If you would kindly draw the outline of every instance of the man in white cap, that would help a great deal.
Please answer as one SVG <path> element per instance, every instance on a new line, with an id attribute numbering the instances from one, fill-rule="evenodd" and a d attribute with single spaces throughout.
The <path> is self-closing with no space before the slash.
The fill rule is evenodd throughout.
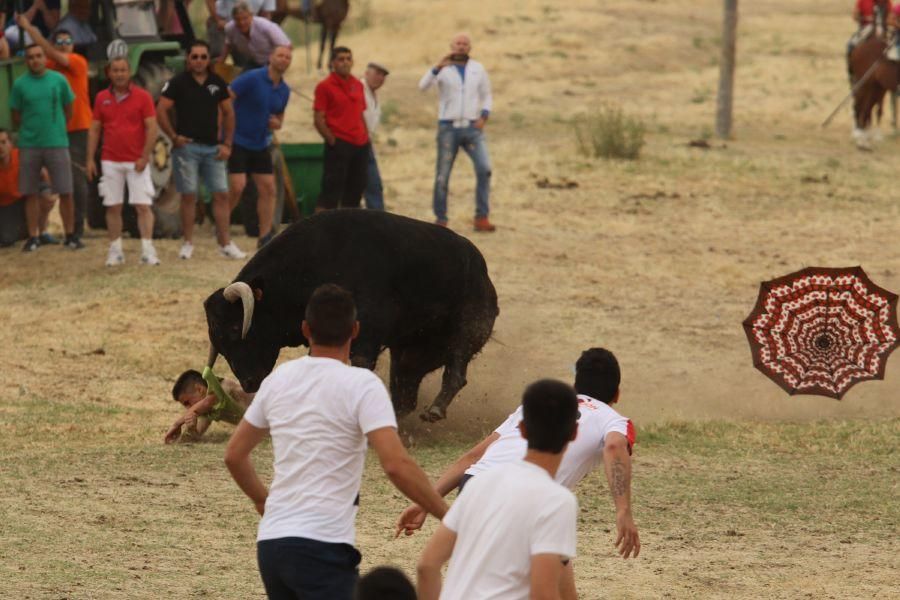
<path id="1" fill-rule="evenodd" d="M 374 150 L 373 137 L 381 119 L 381 106 L 377 98 L 376 91 L 382 87 L 390 71 L 380 62 L 369 62 L 364 76 L 360 78 L 364 89 L 366 104 L 366 108 L 363 115 L 370 139 L 366 188 L 364 194 L 366 209 L 384 210 L 383 187 Z"/>

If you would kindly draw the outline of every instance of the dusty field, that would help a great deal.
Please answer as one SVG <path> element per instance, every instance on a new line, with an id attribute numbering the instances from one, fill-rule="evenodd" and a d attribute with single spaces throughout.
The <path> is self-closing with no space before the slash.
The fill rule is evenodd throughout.
<path id="1" fill-rule="evenodd" d="M 759 281 L 810 265 L 862 265 L 878 284 L 900 290 L 900 249 L 896 241 L 895 140 L 889 138 L 872 154 L 860 154 L 850 145 L 848 116 L 823 131 L 817 126 L 846 92 L 842 45 L 852 28 L 844 3 L 756 1 L 741 6 L 734 139 L 700 151 L 686 142 L 709 135 L 713 127 L 721 2 L 676 0 L 549 3 L 520 0 L 477 2 L 434 3 L 382 0 L 368 3 L 368 26 L 344 37 L 360 64 L 379 58 L 393 69 L 381 98 L 390 113 L 377 145 L 390 210 L 430 220 L 436 100 L 414 88 L 423 71 L 445 52 L 448 36 L 463 28 L 475 38 L 473 55 L 489 67 L 496 104 L 487 132 L 494 166 L 493 213 L 499 232 L 471 238 L 482 248 L 501 300 L 495 339 L 471 367 L 469 381 L 444 423 L 425 427 L 413 418 L 404 423 L 417 453 L 433 474 L 512 409 L 524 384 L 542 375 L 569 378 L 578 350 L 597 343 L 615 350 L 623 366 L 623 410 L 648 434 L 636 458 L 636 512 L 646 547 L 638 562 L 611 561 L 611 513 L 602 481 L 594 477 L 581 491 L 579 584 L 583 597 L 892 597 L 897 570 L 899 369 L 889 367 L 886 381 L 860 384 L 840 402 L 816 397 L 789 397 L 752 367 L 740 323 L 754 305 Z M 162 448 L 162 434 L 178 412 L 168 395 L 174 376 L 205 358 L 203 297 L 232 279 L 240 265 L 219 260 L 207 228 L 191 263 L 177 262 L 178 242 L 160 241 L 161 268 L 139 268 L 137 243 L 126 240 L 127 266 L 107 271 L 102 231 L 87 237 L 88 249 L 75 255 L 53 247 L 25 257 L 15 249 L 0 252 L 0 450 L 0 596 L 16 598 L 259 597 L 261 592 L 253 560 L 254 515 L 220 465 L 226 426 L 196 447 Z M 605 102 L 616 103 L 648 123 L 647 147 L 638 162 L 609 162 L 578 157 L 569 118 Z M 389 527 L 402 503 L 370 467 L 359 522 L 364 569 L 386 560 L 411 568 L 424 537 L 389 543 Z M 468 236 L 474 181 L 466 157 L 461 157 L 451 184 L 451 227 Z M 309 102 L 295 96 L 288 111 L 287 141 L 312 139 Z M 306 75 L 299 50 L 290 82 L 310 92 L 316 77 Z M 576 190 L 540 189 L 535 181 L 578 181 Z M 436 377 L 423 386 L 421 404 L 438 389 Z M 268 448 L 258 456 L 261 470 L 268 470 Z"/>

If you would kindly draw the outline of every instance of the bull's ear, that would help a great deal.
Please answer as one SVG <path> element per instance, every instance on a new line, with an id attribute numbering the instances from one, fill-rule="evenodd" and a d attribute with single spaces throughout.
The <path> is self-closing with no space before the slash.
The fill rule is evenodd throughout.
<path id="1" fill-rule="evenodd" d="M 254 297 L 256 302 L 260 302 L 263 297 L 264 282 L 261 277 L 256 277 L 250 282 L 250 286 L 253 291 Z"/>

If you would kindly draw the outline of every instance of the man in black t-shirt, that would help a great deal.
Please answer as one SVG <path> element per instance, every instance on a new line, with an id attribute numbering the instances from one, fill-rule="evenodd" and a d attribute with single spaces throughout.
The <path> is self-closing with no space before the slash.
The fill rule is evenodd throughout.
<path id="1" fill-rule="evenodd" d="M 174 175 L 177 190 L 181 193 L 181 214 L 185 241 L 178 256 L 183 259 L 191 258 L 193 250 L 192 238 L 199 179 L 198 175 L 203 177 L 205 185 L 213 197 L 213 211 L 220 254 L 226 258 L 241 259 L 247 256 L 230 239 L 229 227 L 231 207 L 229 203 L 226 164 L 231 152 L 235 120 L 227 83 L 210 70 L 210 53 L 208 44 L 200 39 L 191 44 L 185 71 L 175 76 L 163 87 L 157 108 L 160 127 L 173 140 Z M 170 117 L 173 110 L 175 115 L 174 128 Z M 220 112 L 222 126 L 220 132 L 219 123 Z"/>

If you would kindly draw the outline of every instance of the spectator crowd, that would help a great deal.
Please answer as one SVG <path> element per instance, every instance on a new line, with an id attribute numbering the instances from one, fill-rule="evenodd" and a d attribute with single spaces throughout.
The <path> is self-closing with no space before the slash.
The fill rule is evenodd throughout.
<path id="1" fill-rule="evenodd" d="M 47 212 L 57 203 L 68 249 L 81 250 L 92 182 L 102 200 L 110 245 L 105 265 L 113 267 L 125 263 L 122 236 L 124 203 L 134 207 L 141 244 L 141 263 L 160 265 L 153 243 L 154 219 L 153 202 L 159 191 L 153 181 L 151 157 L 161 132 L 171 140 L 174 184 L 181 197 L 180 213 L 183 241 L 178 257 L 186 260 L 193 257 L 193 234 L 201 181 L 209 194 L 219 253 L 227 259 L 244 259 L 247 254 L 229 237 L 230 215 L 242 197 L 249 176 L 258 191 L 259 248 L 271 241 L 275 231 L 276 182 L 272 155 L 273 135 L 282 128 L 291 88 L 284 79 L 292 58 L 291 40 L 273 20 L 274 0 L 207 0 L 209 41 L 191 40 L 184 70 L 166 82 L 157 101 L 131 79 L 131 65 L 126 54 L 113 54 L 105 66 L 107 86 L 90 99 L 87 59 L 80 53 L 96 39 L 87 23 L 91 0 L 70 0 L 68 14 L 60 20 L 60 0 L 25 0 L 22 13 L 13 13 L 0 1 L 0 21 L 9 21 L 0 40 L 0 58 L 10 55 L 10 48 L 22 47 L 28 70 L 14 82 L 9 99 L 16 139 L 7 131 L 0 132 L 0 245 L 9 246 L 23 239 L 25 253 L 59 241 L 46 231 Z M 363 198 L 368 209 L 384 210 L 383 186 L 371 138 L 382 116 L 377 94 L 390 71 L 380 62 L 369 62 L 363 77 L 353 76 L 354 57 L 349 47 L 333 48 L 329 74 L 314 88 L 313 125 L 323 139 L 323 175 L 316 210 L 359 207 Z M 474 230 L 494 231 L 488 218 L 491 168 L 483 131 L 491 109 L 491 88 L 485 67 L 469 58 L 471 39 L 460 33 L 451 41 L 451 51 L 421 78 L 420 90 L 437 87 L 440 99 L 433 204 L 436 225 L 447 226 L 448 180 L 459 148 L 467 153 L 474 164 L 477 183 Z M 243 71 L 229 83 L 217 74 L 216 66 L 230 57 Z"/>

